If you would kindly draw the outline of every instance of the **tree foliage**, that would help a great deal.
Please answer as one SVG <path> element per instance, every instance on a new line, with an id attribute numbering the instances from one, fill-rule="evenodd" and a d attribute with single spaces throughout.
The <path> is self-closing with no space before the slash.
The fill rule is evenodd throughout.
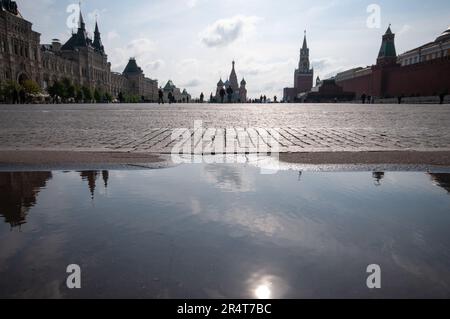
<path id="1" fill-rule="evenodd" d="M 91 102 L 93 99 L 93 94 L 91 89 L 85 86 L 84 85 L 81 89 L 84 97 L 84 100 L 87 102 Z"/>
<path id="2" fill-rule="evenodd" d="M 67 94 L 66 93 L 67 89 L 64 85 L 63 82 L 57 81 L 55 81 L 52 85 L 47 88 L 48 93 L 54 98 L 59 97 L 63 98 L 64 99 Z"/>
<path id="3" fill-rule="evenodd" d="M 4 98 L 4 99 L 9 101 L 12 100 L 13 97 L 15 93 L 17 94 L 23 89 L 21 85 L 14 81 L 7 81 L 3 83 L 1 91 Z"/>
<path id="4" fill-rule="evenodd" d="M 95 89 L 94 92 L 94 99 L 97 103 L 102 102 L 102 93 L 99 89 Z"/>
<path id="5" fill-rule="evenodd" d="M 22 86 L 25 91 L 25 93 L 34 95 L 37 94 L 41 93 L 41 89 L 40 87 L 35 81 L 31 80 L 27 80 L 22 83 Z"/>

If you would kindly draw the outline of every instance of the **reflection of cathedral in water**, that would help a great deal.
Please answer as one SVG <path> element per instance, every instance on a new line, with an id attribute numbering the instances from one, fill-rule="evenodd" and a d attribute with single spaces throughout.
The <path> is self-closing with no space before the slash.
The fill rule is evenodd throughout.
<path id="1" fill-rule="evenodd" d="M 12 228 L 26 224 L 27 213 L 37 204 L 37 199 L 38 195 L 42 189 L 46 188 L 48 182 L 53 177 L 51 172 L 20 172 L 4 173 L 0 172 L 0 216 L 4 217 L 5 223 L 10 224 Z M 246 179 L 241 178 L 240 174 L 225 166 L 219 171 L 206 167 L 206 171 L 214 175 L 208 175 L 217 186 L 226 190 L 245 192 L 252 190 L 252 185 L 246 185 Z M 87 182 L 92 201 L 93 201 L 99 178 L 103 181 L 104 188 L 107 189 L 109 184 L 109 172 L 105 170 L 103 171 L 82 171 L 78 173 L 83 182 Z M 450 194 L 450 174 L 437 174 L 431 173 L 429 174 L 434 184 L 444 189 Z M 385 176 L 384 172 L 373 172 L 372 177 L 376 186 L 380 186 Z M 299 180 L 303 173 L 299 172 Z"/>
<path id="2" fill-rule="evenodd" d="M 47 186 L 47 182 L 52 178 L 52 172 L 24 172 L 0 173 L 0 216 L 4 216 L 4 222 L 10 224 L 12 228 L 26 224 L 27 213 L 37 204 L 37 199 L 39 192 Z M 87 181 L 92 200 L 95 194 L 97 179 L 101 176 L 105 188 L 108 188 L 109 171 L 89 171 L 79 172 L 83 181 Z"/>
<path id="3" fill-rule="evenodd" d="M 91 199 L 94 199 L 97 180 L 100 175 L 100 171 L 83 171 L 79 173 L 83 180 L 88 182 L 88 184 L 91 196 Z M 106 188 L 108 187 L 109 173 L 109 172 L 105 170 L 101 172 L 101 173 L 104 184 L 104 187 Z"/>
<path id="4" fill-rule="evenodd" d="M 46 187 L 47 181 L 52 178 L 52 173 L 48 172 L 14 172 L 12 173 L 0 173 L 0 216 L 4 217 L 6 223 L 11 224 L 11 227 L 19 227 L 26 223 L 26 217 L 29 210 L 36 205 L 36 198 L 41 189 Z"/>

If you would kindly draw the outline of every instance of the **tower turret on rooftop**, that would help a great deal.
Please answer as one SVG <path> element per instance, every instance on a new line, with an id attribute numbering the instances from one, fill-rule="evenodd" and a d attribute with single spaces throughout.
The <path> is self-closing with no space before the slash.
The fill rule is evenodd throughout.
<path id="1" fill-rule="evenodd" d="M 377 65 L 386 65 L 395 64 L 397 61 L 397 56 L 395 44 L 395 35 L 392 31 L 391 29 L 391 25 L 390 24 L 386 32 L 383 36 L 382 38 L 382 42 L 377 61 Z"/>
<path id="2" fill-rule="evenodd" d="M 95 49 L 102 53 L 104 53 L 104 47 L 102 43 L 101 36 L 98 25 L 98 23 L 96 20 L 94 35 L 94 40 L 93 45 Z"/>
<path id="3" fill-rule="evenodd" d="M 88 36 L 86 31 L 86 27 L 81 10 L 80 8 L 79 20 L 78 25 L 78 29 L 76 33 L 72 34 L 71 38 L 61 47 L 61 50 L 65 51 L 66 50 L 74 50 L 78 48 L 84 48 L 91 47 L 92 45 L 92 41 Z"/>
<path id="4" fill-rule="evenodd" d="M 307 44 L 306 31 L 305 29 L 304 34 L 304 38 L 302 47 L 300 51 L 300 55 L 299 68 L 300 72 L 304 73 L 308 73 L 310 72 L 310 68 L 309 49 Z"/>
<path id="5" fill-rule="evenodd" d="M 81 10 L 80 8 L 79 19 L 79 29 L 80 29 L 84 31 L 85 31 L 85 24 Z"/>
<path id="6" fill-rule="evenodd" d="M 238 90 L 239 86 L 238 80 L 235 69 L 235 61 L 233 61 L 232 64 L 232 69 L 229 80 L 229 84 L 234 91 Z"/>

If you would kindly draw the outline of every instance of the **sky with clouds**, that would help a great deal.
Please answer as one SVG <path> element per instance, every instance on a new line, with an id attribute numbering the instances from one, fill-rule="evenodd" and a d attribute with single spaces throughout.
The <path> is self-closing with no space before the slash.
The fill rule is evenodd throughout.
<path id="1" fill-rule="evenodd" d="M 373 64 L 378 52 L 382 35 L 390 22 L 396 35 L 397 52 L 400 53 L 433 40 L 450 25 L 450 0 L 423 1 L 419 0 L 374 1 L 352 0 L 128 0 L 83 0 L 82 9 L 88 29 L 92 31 L 97 16 L 106 51 L 114 71 L 122 72 L 129 58 L 134 56 L 148 77 L 156 78 L 162 86 L 170 79 L 179 87 L 185 88 L 196 97 L 203 91 L 206 95 L 214 91 L 220 76 L 225 80 L 230 74 L 232 60 L 236 60 L 236 69 L 239 79 L 245 77 L 250 95 L 254 97 L 264 94 L 282 96 L 282 88 L 293 86 L 293 74 L 299 59 L 299 50 L 303 40 L 303 33 L 306 28 L 315 76 L 325 78 L 348 68 Z M 53 37 L 65 42 L 72 31 L 66 24 L 72 13 L 67 10 L 69 6 L 79 2 L 67 0 L 17 0 L 22 15 L 34 24 L 34 30 L 41 32 L 41 43 L 50 43 Z M 366 11 L 370 4 L 377 4 L 381 10 L 380 28 L 367 28 L 367 20 L 371 14 Z"/>

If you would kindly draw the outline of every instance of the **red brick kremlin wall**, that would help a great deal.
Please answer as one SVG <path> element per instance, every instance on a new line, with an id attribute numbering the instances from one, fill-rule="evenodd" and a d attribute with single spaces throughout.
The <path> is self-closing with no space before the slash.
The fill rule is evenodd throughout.
<path id="1" fill-rule="evenodd" d="M 359 97 L 363 94 L 374 96 L 372 86 L 372 74 L 368 74 L 370 75 L 366 75 L 342 81 L 337 82 L 337 85 L 341 86 L 345 92 L 355 92 L 357 96 L 358 97 Z"/>
<path id="2" fill-rule="evenodd" d="M 355 92 L 358 97 L 364 94 L 379 97 L 416 96 L 427 96 L 438 95 L 444 92 L 450 95 L 450 58 L 446 57 L 441 59 L 437 59 L 407 66 L 372 66 L 372 74 L 337 82 L 338 85 L 343 87 L 344 91 Z"/>

